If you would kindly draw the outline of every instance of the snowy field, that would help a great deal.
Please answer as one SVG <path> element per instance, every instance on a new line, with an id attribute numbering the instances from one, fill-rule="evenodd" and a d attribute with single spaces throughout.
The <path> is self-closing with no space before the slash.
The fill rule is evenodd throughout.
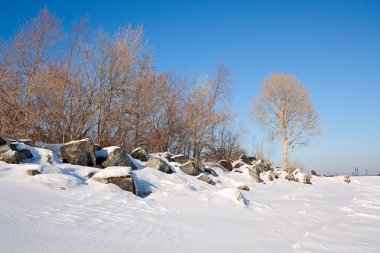
<path id="1" fill-rule="evenodd" d="M 176 169 L 176 173 L 168 174 L 149 168 L 140 169 L 135 172 L 139 187 L 153 193 L 142 199 L 111 184 L 103 184 L 84 177 L 95 168 L 61 164 L 57 158 L 53 158 L 53 164 L 47 163 L 47 156 L 51 151 L 36 148 L 32 150 L 34 158 L 24 164 L 14 165 L 0 162 L 0 253 L 27 252 L 164 252 L 367 252 L 380 252 L 380 177 L 351 177 L 351 184 L 343 183 L 343 177 L 328 178 L 312 177 L 312 185 L 290 182 L 284 179 L 282 174 L 278 180 L 258 184 L 253 181 L 246 172 L 241 173 L 227 172 L 216 169 L 219 176 L 213 178 L 217 185 L 210 185 Z M 238 186 L 247 184 L 252 190 L 241 192 L 249 202 L 246 206 L 236 200 Z M 38 169 L 43 173 L 32 177 L 26 174 L 26 170 L 31 168 Z"/>

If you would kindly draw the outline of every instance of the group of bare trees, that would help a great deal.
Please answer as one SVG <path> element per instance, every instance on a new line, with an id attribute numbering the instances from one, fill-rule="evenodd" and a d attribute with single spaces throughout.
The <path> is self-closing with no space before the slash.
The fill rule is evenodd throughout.
<path id="1" fill-rule="evenodd" d="M 95 31 L 91 30 L 85 19 L 74 26 L 70 33 L 64 32 L 60 19 L 51 14 L 47 9 L 43 9 L 38 16 L 26 22 L 14 38 L 1 44 L 0 57 L 0 136 L 7 136 L 13 138 L 30 138 L 35 140 L 53 143 L 60 143 L 91 136 L 101 145 L 120 145 L 130 150 L 138 146 L 144 146 L 152 152 L 167 150 L 199 157 L 206 155 L 213 157 L 231 158 L 241 151 L 241 135 L 231 128 L 232 115 L 226 102 L 230 99 L 230 83 L 228 70 L 221 65 L 217 67 L 215 77 L 197 77 L 190 81 L 171 72 L 160 73 L 153 67 L 153 52 L 144 38 L 143 28 L 128 26 L 120 29 L 114 34 L 110 34 L 100 29 Z"/>

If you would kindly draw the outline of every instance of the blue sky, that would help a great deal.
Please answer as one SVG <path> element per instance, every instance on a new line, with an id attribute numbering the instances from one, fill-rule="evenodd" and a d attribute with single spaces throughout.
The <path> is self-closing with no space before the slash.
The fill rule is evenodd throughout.
<path id="1" fill-rule="evenodd" d="M 326 172 L 350 173 L 356 167 L 363 171 L 380 174 L 380 1 L 325 1 L 321 0 L 309 1 L 147 1 L 69 1 L 65 0 L 43 1 L 33 1 L 2 1 L 0 20 L 0 37 L 9 38 L 16 33 L 18 28 L 25 18 L 35 16 L 45 5 L 54 13 L 63 19 L 63 23 L 68 28 L 73 21 L 88 16 L 93 27 L 101 26 L 109 32 L 129 23 L 133 25 L 143 24 L 146 35 L 155 51 L 157 67 L 161 70 L 173 70 L 189 76 L 208 73 L 212 74 L 216 64 L 222 61 L 231 70 L 234 83 L 233 106 L 237 114 L 237 122 L 241 121 L 249 133 L 244 145 L 251 151 L 253 135 L 258 140 L 264 135 L 253 125 L 249 117 L 250 101 L 257 96 L 262 80 L 273 72 L 281 72 L 295 75 L 309 88 L 312 99 L 323 120 L 323 135 L 314 139 L 309 146 L 295 149 L 291 156 L 310 169 Z M 279 147 L 275 149 L 274 162 L 281 163 L 282 151 Z"/>

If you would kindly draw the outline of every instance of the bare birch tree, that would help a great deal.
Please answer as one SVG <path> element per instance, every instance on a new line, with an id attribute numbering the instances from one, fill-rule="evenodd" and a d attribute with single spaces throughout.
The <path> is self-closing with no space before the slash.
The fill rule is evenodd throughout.
<path id="1" fill-rule="evenodd" d="M 289 149 L 293 149 L 297 144 L 304 145 L 308 144 L 312 136 L 320 134 L 321 124 L 319 114 L 315 109 L 309 96 L 308 90 L 304 87 L 300 81 L 293 76 L 275 73 L 262 82 L 262 89 L 258 97 L 252 101 L 252 108 L 251 113 L 254 119 L 263 129 L 267 131 L 271 139 L 277 139 L 282 142 L 284 151 L 284 159 L 283 168 L 285 171 L 288 167 L 288 153 Z"/>

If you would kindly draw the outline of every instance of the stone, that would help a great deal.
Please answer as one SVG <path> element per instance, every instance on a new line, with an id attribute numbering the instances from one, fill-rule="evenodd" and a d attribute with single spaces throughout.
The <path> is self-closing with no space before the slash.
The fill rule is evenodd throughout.
<path id="1" fill-rule="evenodd" d="M 22 160 L 27 159 L 33 158 L 33 156 L 31 152 L 27 149 L 23 149 L 19 150 L 17 147 L 17 144 L 14 144 L 10 143 L 12 144 L 7 144 L 0 146 L 0 161 L 7 162 L 5 163 L 17 164 L 21 162 Z"/>
<path id="2" fill-rule="evenodd" d="M 126 151 L 120 147 L 116 146 L 112 147 L 106 148 L 101 149 L 103 150 L 97 152 L 97 160 L 103 168 L 114 166 L 118 166 L 129 167 L 133 170 L 137 170 L 138 169 L 136 165 L 133 161 L 132 159 Z M 105 160 L 103 162 L 99 161 L 101 160 Z"/>
<path id="3" fill-rule="evenodd" d="M 190 160 L 191 159 L 187 156 L 180 154 L 182 155 L 178 155 L 174 156 L 171 158 L 173 162 L 176 162 L 181 164 L 185 164 L 189 162 Z"/>
<path id="4" fill-rule="evenodd" d="M 94 148 L 95 152 L 98 151 L 102 150 L 104 148 L 102 147 L 98 144 L 94 144 Z"/>
<path id="5" fill-rule="evenodd" d="M 242 185 L 238 187 L 239 190 L 250 191 L 250 190 L 249 186 L 245 185 Z"/>
<path id="6" fill-rule="evenodd" d="M 233 164 L 233 168 L 239 168 L 245 165 L 245 163 L 241 161 L 237 161 Z"/>
<path id="7" fill-rule="evenodd" d="M 248 157 L 247 155 L 243 154 L 242 155 L 241 154 L 239 158 L 243 163 L 251 165 L 251 161 Z M 237 166 L 236 168 L 238 168 Z"/>
<path id="8" fill-rule="evenodd" d="M 196 169 L 196 164 L 194 162 L 190 161 L 185 164 L 180 166 L 179 165 L 180 170 L 186 174 L 193 176 L 195 176 L 199 174 L 199 172 L 197 168 Z"/>
<path id="9" fill-rule="evenodd" d="M 238 173 L 242 173 L 244 172 L 239 169 L 234 169 L 233 172 Z"/>
<path id="10" fill-rule="evenodd" d="M 315 170 L 312 170 L 311 173 L 312 176 L 319 176 Z"/>
<path id="11" fill-rule="evenodd" d="M 171 175 L 172 171 L 169 164 L 164 161 L 161 159 L 157 157 L 152 157 L 146 162 L 145 166 L 148 167 L 159 170 L 160 171 Z"/>
<path id="12" fill-rule="evenodd" d="M 38 174 L 41 174 L 41 172 L 35 169 L 28 169 L 27 172 L 28 175 L 34 176 Z"/>
<path id="13" fill-rule="evenodd" d="M 148 151 L 144 148 L 136 148 L 136 149 L 132 151 L 131 156 L 135 159 L 137 159 L 144 162 L 148 161 L 149 157 Z"/>
<path id="14" fill-rule="evenodd" d="M 0 137 L 0 146 L 2 146 L 6 144 L 7 143 L 4 139 Z"/>
<path id="15" fill-rule="evenodd" d="M 296 169 L 292 174 L 294 175 L 296 183 L 297 182 L 298 182 L 306 184 L 311 184 L 311 176 L 310 174 L 305 172 L 304 170 L 300 169 Z"/>
<path id="16" fill-rule="evenodd" d="M 259 172 L 256 168 L 249 168 L 249 174 L 255 182 L 259 183 L 263 180 L 260 179 Z"/>
<path id="17" fill-rule="evenodd" d="M 285 176 L 285 180 L 286 179 L 289 181 L 296 181 L 294 175 L 290 173 L 289 173 Z"/>
<path id="18" fill-rule="evenodd" d="M 230 162 L 226 160 L 221 160 L 217 163 L 220 165 L 224 168 L 229 171 L 232 171 L 233 168 L 231 162 Z"/>
<path id="19" fill-rule="evenodd" d="M 18 141 L 26 145 L 28 145 L 34 147 L 35 147 L 35 142 L 29 139 L 22 139 L 18 140 Z"/>
<path id="20" fill-rule="evenodd" d="M 261 173 L 265 172 L 271 169 L 271 165 L 266 162 L 265 160 L 261 159 L 260 160 L 256 160 L 258 161 L 253 162 L 252 166 L 258 170 L 260 174 Z"/>
<path id="21" fill-rule="evenodd" d="M 210 174 L 215 177 L 219 176 L 218 175 L 214 169 L 209 168 L 205 168 L 204 171 L 204 173 Z"/>
<path id="22" fill-rule="evenodd" d="M 215 185 L 215 182 L 209 177 L 205 174 L 202 174 L 198 176 L 197 179 L 205 182 L 212 185 Z"/>
<path id="23" fill-rule="evenodd" d="M 116 185 L 120 188 L 125 191 L 128 191 L 133 193 L 136 194 L 136 190 L 134 174 L 132 172 L 128 167 L 109 167 L 96 173 L 91 177 L 95 181 L 107 184 L 111 183 Z"/>
<path id="24" fill-rule="evenodd" d="M 352 182 L 351 181 L 349 176 L 345 176 L 344 178 L 344 182 L 348 183 Z"/>
<path id="25" fill-rule="evenodd" d="M 172 162 L 172 154 L 168 153 L 165 153 L 164 159 L 165 158 L 168 162 Z"/>
<path id="26" fill-rule="evenodd" d="M 268 175 L 268 180 L 270 181 L 274 181 L 274 180 L 272 176 L 273 175 Z"/>
<path id="27" fill-rule="evenodd" d="M 66 143 L 60 147 L 61 157 L 63 161 L 64 162 L 76 165 L 89 166 L 94 166 L 96 163 L 95 153 L 94 148 L 94 144 L 92 140 L 88 138 L 87 139 L 83 139 L 78 141 L 74 141 L 67 143 Z"/>

